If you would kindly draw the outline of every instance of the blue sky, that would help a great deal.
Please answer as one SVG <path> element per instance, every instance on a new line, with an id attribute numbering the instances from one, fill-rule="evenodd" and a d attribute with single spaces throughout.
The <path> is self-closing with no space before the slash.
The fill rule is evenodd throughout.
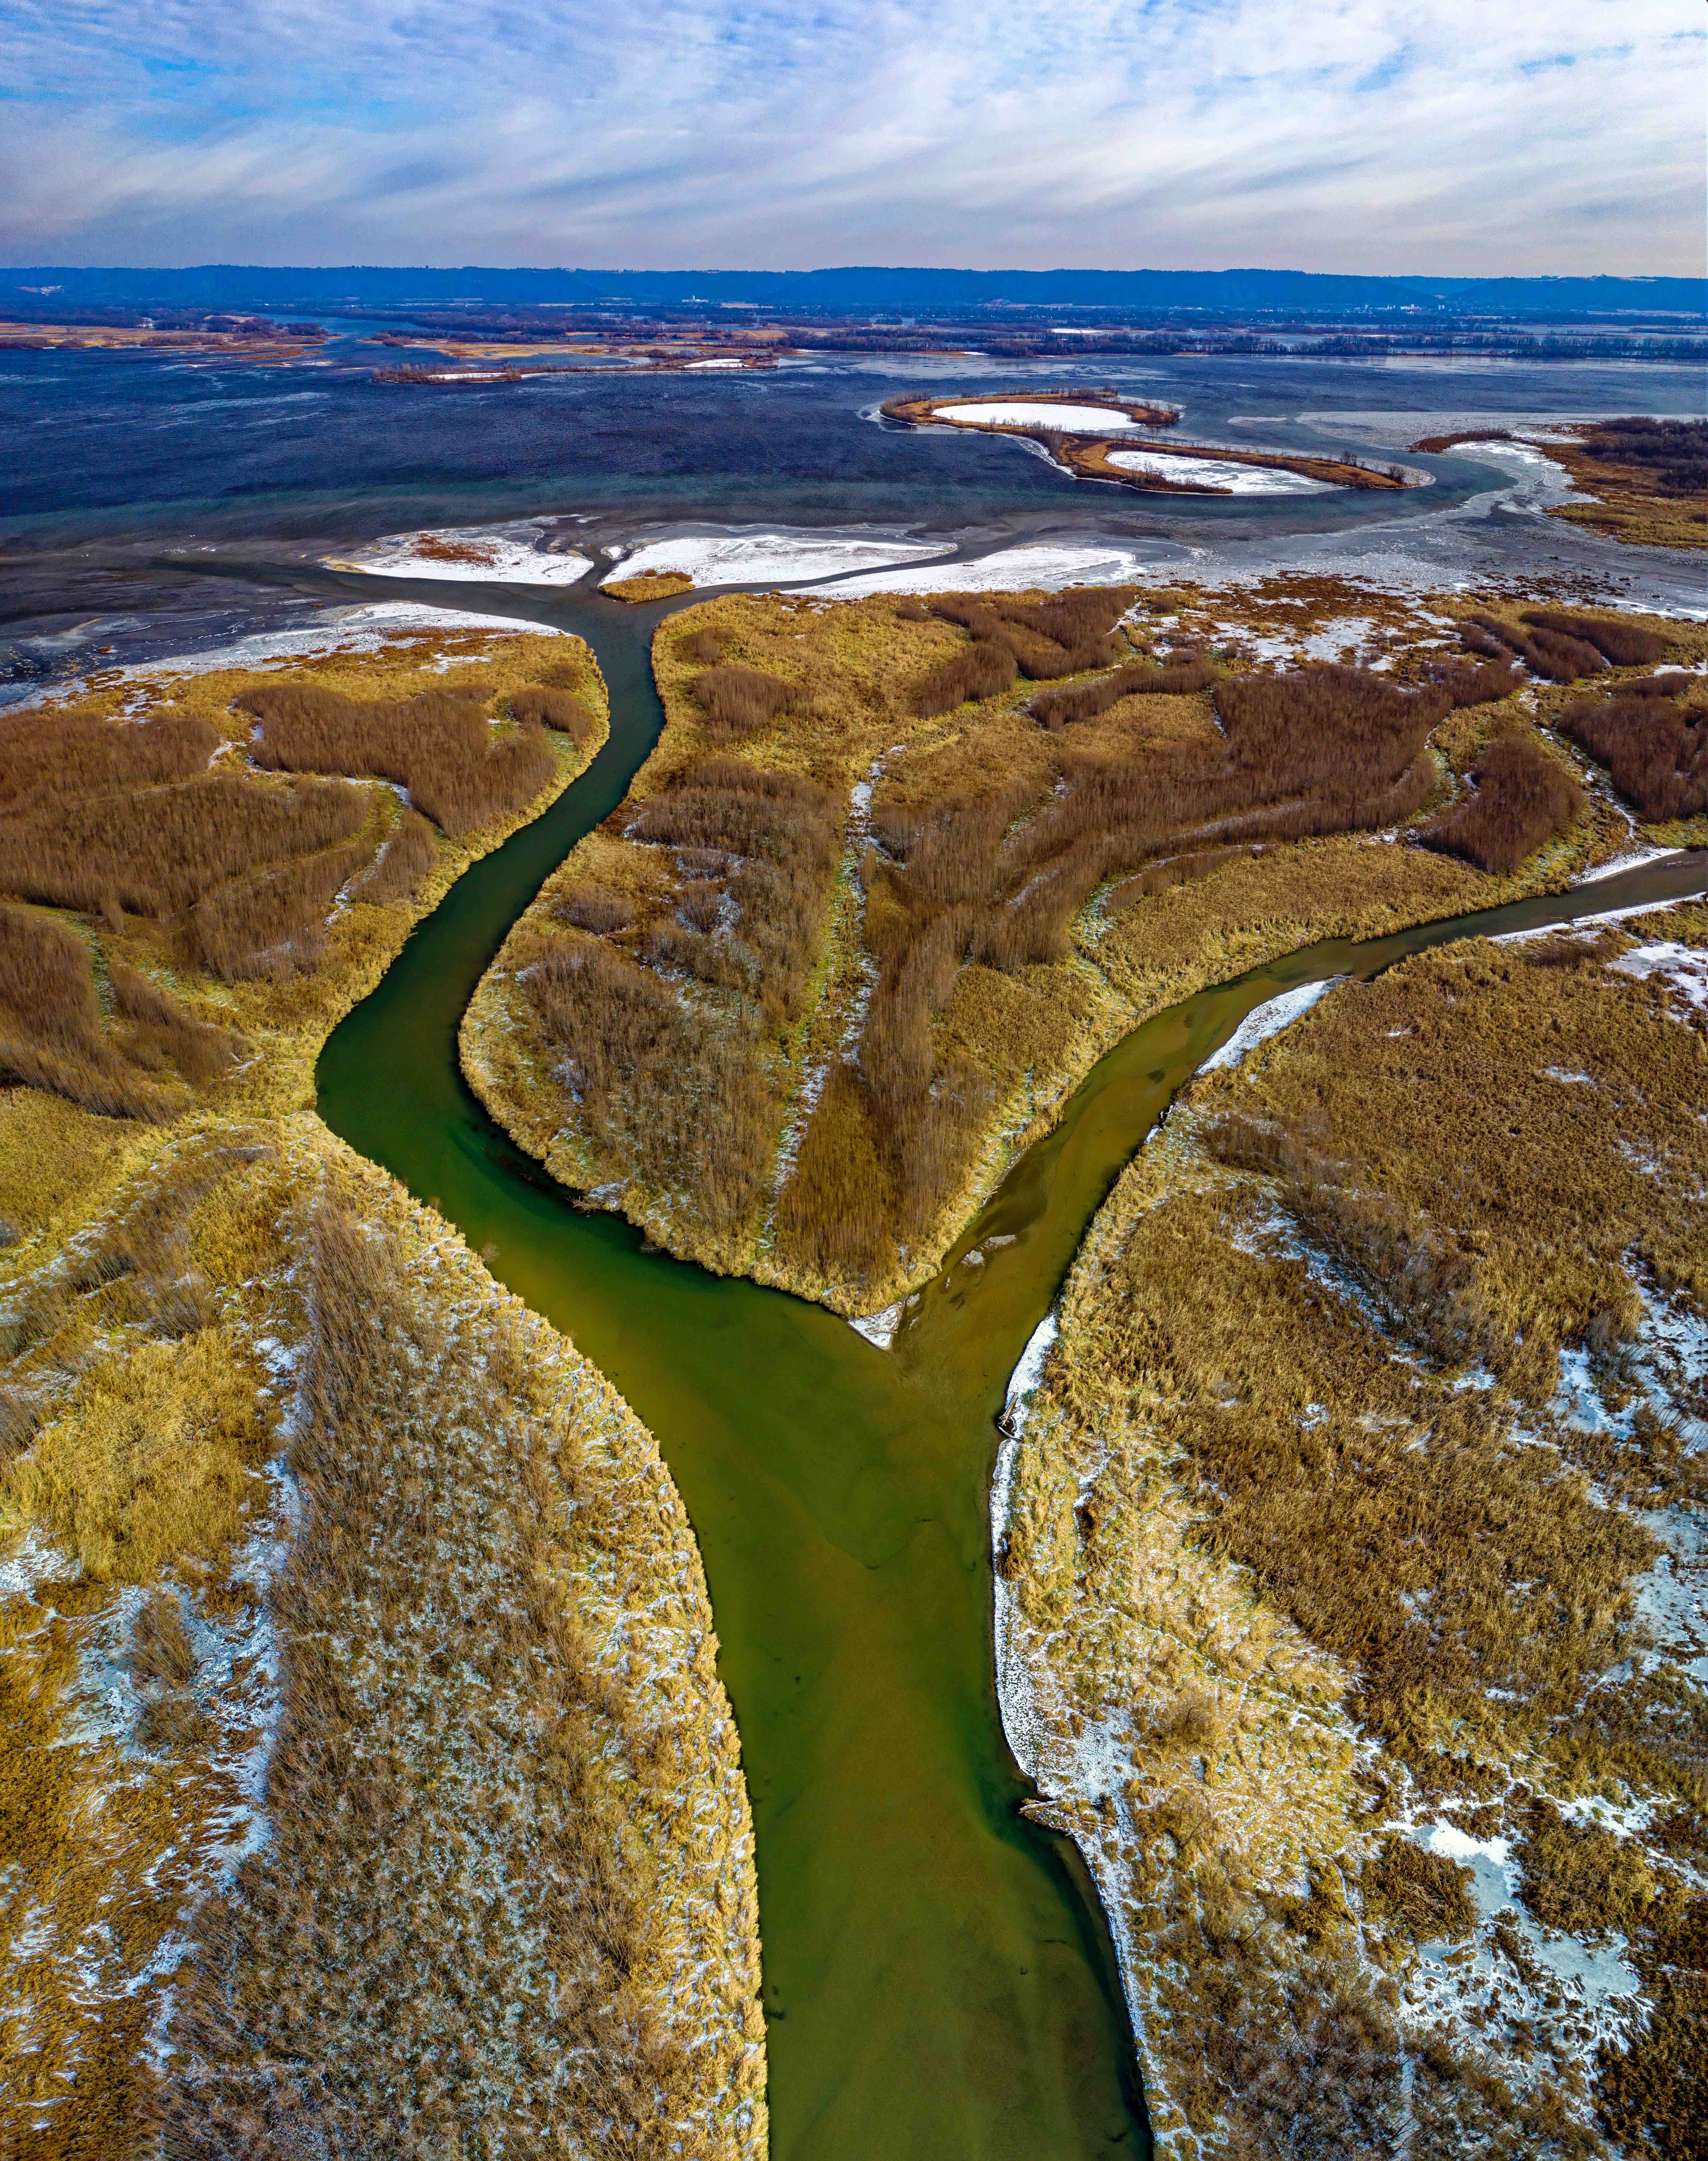
<path id="1" fill-rule="evenodd" d="M 1258 265 L 1368 272 L 1691 273 L 1703 269 L 1702 110 L 1708 52 L 1701 0 L 8 0 L 0 13 L 0 258 L 12 263 L 385 262 L 779 268 L 864 262 L 1045 268 Z"/>

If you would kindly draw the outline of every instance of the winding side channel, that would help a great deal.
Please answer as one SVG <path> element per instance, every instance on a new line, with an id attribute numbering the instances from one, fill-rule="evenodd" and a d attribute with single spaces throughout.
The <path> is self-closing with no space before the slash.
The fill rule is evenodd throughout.
<path id="1" fill-rule="evenodd" d="M 1029 1790 L 1007 1754 L 993 1693 L 987 1489 L 1004 1383 L 1115 1174 L 1183 1082 L 1252 1008 L 1296 982 L 1377 971 L 1426 944 L 1666 898 L 1708 887 L 1708 857 L 1675 859 L 1580 890 L 1362 946 L 1323 945 L 1191 998 L 1138 1028 L 1088 1076 L 1057 1131 L 1020 1160 L 955 1251 L 1006 1233 L 985 1267 L 940 1277 L 889 1355 L 819 1307 L 647 1252 L 620 1218 L 582 1213 L 489 1119 L 461 1080 L 455 1034 L 467 998 L 512 923 L 571 845 L 616 806 L 662 726 L 648 654 L 659 613 L 577 596 L 539 611 L 592 643 L 612 690 L 612 738 L 589 770 L 546 815 L 465 875 L 326 1046 L 319 1070 L 320 1111 L 336 1132 L 452 1220 L 508 1285 L 575 1339 L 654 1429 L 694 1522 L 705 1559 L 755 1811 L 776 2161 L 1065 2161 L 1149 2150 L 1112 1951 L 1076 1856 L 1017 1814 Z"/>

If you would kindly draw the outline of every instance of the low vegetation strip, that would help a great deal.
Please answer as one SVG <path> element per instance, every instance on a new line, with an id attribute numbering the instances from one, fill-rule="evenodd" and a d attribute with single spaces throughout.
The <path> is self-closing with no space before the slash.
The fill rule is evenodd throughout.
<path id="1" fill-rule="evenodd" d="M 1692 1669 L 1708 1645 L 1700 1606 L 1674 1589 L 1696 1541 L 1708 1454 L 1708 1279 L 1700 1234 L 1708 1044 L 1695 986 L 1708 944 L 1700 908 L 1617 930 L 1450 947 L 1330 996 L 1238 1066 L 1202 1076 L 1117 1185 L 1074 1265 L 1051 1351 L 1004 1456 L 997 1559 L 1006 1711 L 1047 1801 L 1039 1813 L 1080 1842 L 1121 1943 L 1159 2153 L 1673 2154 L 1698 2150 L 1708 1815 Z"/>
<path id="2" fill-rule="evenodd" d="M 1133 445 L 1132 430 L 1173 428 L 1181 417 L 1178 408 L 1133 402 L 1112 392 L 1027 391 L 949 398 L 915 395 L 889 399 L 880 408 L 886 419 L 914 426 L 953 427 L 1029 440 L 1040 445 L 1068 473 L 1149 492 L 1218 496 L 1233 492 L 1221 483 L 1228 466 L 1289 473 L 1327 485 L 1365 489 L 1400 489 L 1411 483 L 1403 468 L 1393 465 L 1376 468 L 1353 456 L 1316 456 L 1159 440 L 1143 435 L 1144 462 L 1123 462 Z"/>
<path id="3" fill-rule="evenodd" d="M 1626 680 L 1627 654 L 1683 651 L 1695 634 L 1586 613 L 1568 631 L 1451 602 L 1490 659 L 1444 651 L 1438 610 L 1398 608 L 1377 667 L 1344 659 L 1261 669 L 1237 659 L 1241 600 L 1104 586 L 1049 596 L 986 593 L 855 600 L 728 597 L 669 619 L 654 647 L 667 726 L 625 805 L 577 848 L 514 932 L 465 1019 L 465 1067 L 492 1112 L 563 1181 L 624 1210 L 660 1242 L 712 1267 L 784 1284 L 855 1316 L 884 1306 L 929 1275 L 976 1201 L 1099 1054 L 1148 1010 L 1315 936 L 1377 933 L 1533 889 L 1627 841 L 1630 823 L 1517 701 L 1540 639 L 1567 639 L 1612 684 Z M 1304 605 L 1364 611 L 1369 598 L 1324 589 Z"/>
<path id="4" fill-rule="evenodd" d="M 399 2151 L 418 2145 L 714 2156 L 763 2153 L 765 2123 L 751 1826 L 703 1581 L 690 1528 L 649 1435 L 574 1348 L 499 1289 L 445 1226 L 303 1114 L 237 1125 L 207 1117 L 133 1138 L 6 1283 L 5 1701 L 10 1955 L 0 1997 L 3 2143 L 47 2157 L 154 2150 L 212 2157 L 355 2151 L 382 2122 Z M 113 1123 L 17 1090 L 0 1097 L 0 1205 L 29 1218 L 44 1109 L 66 1153 L 99 1154 Z"/>

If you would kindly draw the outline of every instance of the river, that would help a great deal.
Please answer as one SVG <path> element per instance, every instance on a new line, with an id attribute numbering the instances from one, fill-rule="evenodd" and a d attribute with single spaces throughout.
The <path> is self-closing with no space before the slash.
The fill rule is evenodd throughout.
<path id="1" fill-rule="evenodd" d="M 1107 1936 L 1073 1849 L 1018 1814 L 1030 1789 L 1007 1752 L 994 1693 L 987 1496 L 1004 1383 L 1112 1179 L 1176 1091 L 1252 1007 L 1296 982 L 1377 970 L 1450 935 L 1520 928 L 1708 888 L 1708 855 L 1673 859 L 1580 890 L 1362 945 L 1324 945 L 1184 1001 L 1136 1030 L 1088 1075 L 1055 1132 L 1016 1163 L 887 1354 L 822 1308 L 651 1252 L 621 1218 L 583 1212 L 491 1122 L 461 1079 L 455 1036 L 466 1002 L 509 927 L 569 848 L 617 805 L 663 723 L 648 661 L 651 632 L 669 607 L 635 610 L 582 592 L 528 596 L 528 613 L 587 638 L 612 690 L 612 737 L 591 768 L 545 815 L 466 873 L 327 1044 L 319 1066 L 319 1110 L 337 1133 L 450 1219 L 507 1284 L 563 1330 L 608 1375 L 655 1434 L 700 1538 L 756 1820 L 773 2155 L 787 2161 L 1060 2161 L 1149 2151 L 1125 2014 Z M 952 1262 L 995 1234 L 1009 1237 L 975 1271 Z"/>

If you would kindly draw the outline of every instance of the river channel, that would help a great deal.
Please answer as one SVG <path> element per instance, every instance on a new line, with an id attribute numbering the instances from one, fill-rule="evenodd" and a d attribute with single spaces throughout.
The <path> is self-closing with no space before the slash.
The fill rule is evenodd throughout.
<path id="1" fill-rule="evenodd" d="M 1452 935 L 1520 929 L 1708 888 L 1708 855 L 1673 858 L 1582 889 L 1362 945 L 1322 945 L 1190 998 L 1140 1027 L 1088 1075 L 1055 1132 L 1016 1163 L 887 1354 L 822 1308 L 651 1252 L 621 1218 L 583 1212 L 491 1122 L 461 1078 L 455 1036 L 466 1002 L 511 924 L 574 842 L 616 807 L 663 725 L 648 654 L 661 614 L 574 593 L 529 612 L 589 639 L 611 687 L 612 737 L 591 768 L 546 814 L 464 875 L 323 1051 L 318 1107 L 333 1129 L 452 1221 L 503 1282 L 576 1341 L 652 1428 L 691 1517 L 704 1558 L 755 1812 L 774 2156 L 786 2161 L 1051 2161 L 1149 2151 L 1113 1954 L 1073 1849 L 1018 1814 L 1031 1789 L 1008 1755 L 994 1695 L 987 1496 L 1004 1383 L 1113 1178 L 1183 1083 L 1252 1007 L 1297 982 L 1377 971 Z M 952 1262 L 997 1233 L 1010 1237 L 976 1271 Z"/>

